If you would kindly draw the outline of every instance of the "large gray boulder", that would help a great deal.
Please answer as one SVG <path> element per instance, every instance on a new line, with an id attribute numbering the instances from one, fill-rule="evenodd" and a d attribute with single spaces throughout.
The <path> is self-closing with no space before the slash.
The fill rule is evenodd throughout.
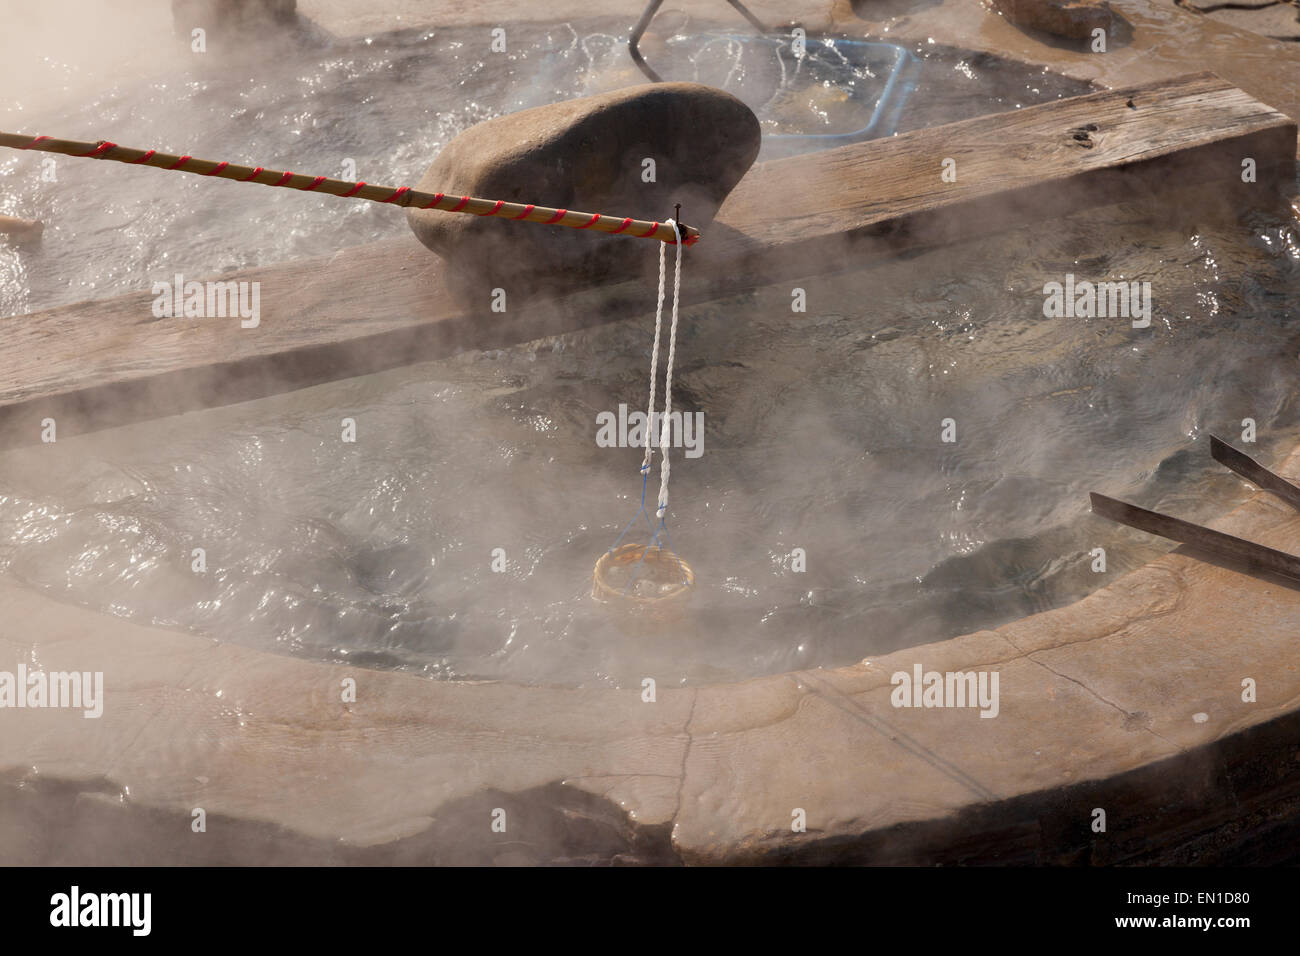
<path id="1" fill-rule="evenodd" d="M 729 93 L 697 84 L 663 82 L 516 112 L 471 127 L 446 145 L 415 189 L 659 221 L 672 217 L 674 203 L 682 204 L 681 220 L 704 231 L 728 193 L 754 161 L 760 146 L 760 125 L 750 109 Z M 448 284 L 462 301 L 488 303 L 493 288 L 505 288 L 512 299 L 540 292 L 568 291 L 615 277 L 636 275 L 656 261 L 655 242 L 524 222 L 412 209 L 407 218 L 417 238 L 449 264 Z M 653 181 L 649 180 L 646 159 L 653 160 Z"/>

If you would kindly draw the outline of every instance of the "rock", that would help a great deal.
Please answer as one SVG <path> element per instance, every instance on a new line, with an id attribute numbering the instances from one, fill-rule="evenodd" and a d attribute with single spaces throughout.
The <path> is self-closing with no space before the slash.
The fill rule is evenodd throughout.
<path id="1" fill-rule="evenodd" d="M 993 6 L 1013 23 L 1019 27 L 1038 30 L 1060 37 L 1078 40 L 1091 39 L 1093 29 L 1100 28 L 1109 34 L 1114 17 L 1107 0 L 992 0 Z"/>
<path id="2" fill-rule="evenodd" d="M 1219 0 L 1186 0 L 1183 8 L 1207 15 L 1216 20 L 1275 40 L 1300 41 L 1300 6 L 1288 3 L 1261 4 L 1257 6 L 1248 6 L 1244 4 L 1226 4 Z"/>
<path id="3" fill-rule="evenodd" d="M 660 221 L 672 217 L 674 203 L 682 204 L 681 220 L 704 231 L 724 199 L 754 161 L 760 146 L 760 125 L 750 109 L 730 94 L 695 83 L 666 83 L 634 87 L 517 112 L 471 127 L 446 145 L 415 189 Z M 419 240 L 449 263 L 448 285 L 462 301 L 486 304 L 493 288 L 507 289 L 511 301 L 539 292 L 573 291 L 603 279 L 631 276 L 657 266 L 654 242 L 548 226 L 426 210 L 408 210 L 408 222 Z M 650 174 L 646 160 L 653 160 L 653 182 L 644 181 Z"/>

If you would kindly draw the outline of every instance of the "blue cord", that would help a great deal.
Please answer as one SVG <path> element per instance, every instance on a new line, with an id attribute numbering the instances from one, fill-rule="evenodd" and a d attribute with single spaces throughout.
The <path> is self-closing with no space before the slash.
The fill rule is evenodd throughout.
<path id="1" fill-rule="evenodd" d="M 612 554 L 636 521 L 637 517 L 645 515 L 648 529 L 652 532 L 651 540 L 642 553 L 622 593 L 626 597 L 632 585 L 636 581 L 647 552 L 652 548 L 664 549 L 659 543 L 661 534 L 668 546 L 667 549 L 682 570 L 682 585 L 689 585 L 689 581 L 685 573 L 682 562 L 677 556 L 666 527 L 666 516 L 661 517 L 658 529 L 654 528 L 645 509 L 645 500 L 650 470 L 648 466 L 642 466 L 643 485 L 639 509 L 607 552 Z"/>
<path id="2" fill-rule="evenodd" d="M 637 517 L 644 515 L 646 516 L 647 526 L 650 531 L 654 531 L 653 525 L 650 521 L 649 516 L 645 514 L 645 500 L 648 478 L 650 472 L 649 465 L 641 467 L 641 473 L 643 477 L 643 485 L 640 508 L 620 534 L 614 543 L 608 550 L 611 555 L 635 522 Z"/>

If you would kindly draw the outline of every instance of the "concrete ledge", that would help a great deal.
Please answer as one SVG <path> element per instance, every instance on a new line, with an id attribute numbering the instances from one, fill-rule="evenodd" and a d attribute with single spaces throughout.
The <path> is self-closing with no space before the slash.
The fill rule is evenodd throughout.
<path id="1" fill-rule="evenodd" d="M 1300 675 L 1293 639 L 1300 627 L 1300 594 L 1291 586 L 1247 576 L 1173 552 L 1069 607 L 848 667 L 665 692 L 643 704 L 638 690 L 596 691 L 495 683 L 449 683 L 282 657 L 116 619 L 1 585 L 0 661 L 46 669 L 104 670 L 107 705 L 98 721 L 64 710 L 0 710 L 0 856 L 13 863 L 224 862 L 520 862 L 633 860 L 655 862 L 1117 862 L 1195 860 L 1259 861 L 1283 851 L 1267 834 L 1300 826 L 1300 761 L 1293 741 L 1300 722 Z M 1001 715 L 983 720 L 975 710 L 894 709 L 889 675 L 919 662 L 926 670 L 998 670 Z M 1300 549 L 1300 517 L 1261 492 L 1213 525 L 1285 549 Z M 490 832 L 491 811 L 507 809 L 508 834 Z M 1107 834 L 1089 831 L 1094 806 L 1107 810 Z M 206 834 L 189 830 L 195 806 L 210 815 Z M 357 703 L 340 702 L 344 678 L 357 680 Z M 1258 703 L 1240 700 L 1246 676 L 1258 682 Z M 808 833 L 791 832 L 793 809 L 807 812 Z M 1300 480 L 1300 450 L 1280 470 Z"/>

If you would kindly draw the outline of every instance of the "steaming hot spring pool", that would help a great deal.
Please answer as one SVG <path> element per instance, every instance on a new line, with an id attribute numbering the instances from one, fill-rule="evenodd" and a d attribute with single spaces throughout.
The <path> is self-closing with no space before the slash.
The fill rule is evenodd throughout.
<path id="1" fill-rule="evenodd" d="M 705 412 L 703 455 L 674 458 L 672 540 L 699 576 L 691 602 L 670 620 L 644 621 L 591 601 L 591 566 L 637 508 L 639 450 L 596 446 L 597 413 L 644 402 L 651 324 L 647 315 L 502 351 L 483 352 L 7 453 L 0 468 L 0 572 L 60 599 L 293 654 L 454 678 L 495 678 L 580 685 L 723 680 L 859 660 L 899 647 L 947 638 L 1069 602 L 1166 550 L 1161 543 L 1087 515 L 1087 491 L 1095 489 L 1202 521 L 1247 496 L 1246 486 L 1210 461 L 1203 437 L 1211 430 L 1235 439 L 1250 417 L 1270 447 L 1289 447 L 1300 435 L 1293 380 L 1300 335 L 1290 325 L 1300 279 L 1300 247 L 1293 226 L 1264 217 L 1191 235 L 1144 227 L 1151 210 L 1122 206 L 802 283 L 810 310 L 792 315 L 789 283 L 684 310 L 676 391 L 678 407 Z M 1134 330 L 1126 319 L 1044 318 L 1042 286 L 1071 272 L 1152 282 L 1152 327 Z M 191 573 L 191 548 L 206 549 L 207 573 Z M 357 443 L 340 442 L 342 418 L 356 419 Z M 957 443 L 940 442 L 942 419 L 956 419 Z M 1108 573 L 1091 572 L 1095 547 L 1106 548 Z M 794 548 L 807 552 L 806 572 L 791 570 Z M 498 547 L 507 569 L 491 568 Z"/>
<path id="2" fill-rule="evenodd" d="M 645 405 L 651 313 L 584 331 L 75 438 L 0 455 L 0 575 L 63 601 L 286 653 L 447 678 L 619 686 L 729 680 L 853 661 L 987 627 L 1075 600 L 1166 550 L 1166 545 L 1088 515 L 1091 489 L 1204 522 L 1247 496 L 1248 487 L 1209 460 L 1206 433 L 1239 440 L 1243 419 L 1254 419 L 1266 463 L 1300 439 L 1294 384 L 1299 335 L 1292 327 L 1300 280 L 1296 223 L 1262 212 L 1232 224 L 1158 227 L 1154 210 L 1133 205 L 1089 209 L 1069 218 L 877 264 L 834 263 L 835 271 L 684 309 L 674 406 L 704 413 L 703 455 L 674 454 L 671 540 L 698 575 L 693 599 L 670 619 L 635 618 L 591 601 L 591 567 L 637 509 L 639 449 L 597 447 L 597 415 Z M 294 157 L 295 168 L 332 172 L 340 141 L 361 167 L 409 182 L 458 129 L 499 112 L 590 91 L 596 59 L 564 64 L 591 48 L 559 29 L 539 32 L 505 68 L 458 52 L 465 36 L 401 37 L 257 64 L 262 111 L 252 117 L 242 87 L 215 75 L 109 91 L 70 114 L 37 99 L 17 126 L 48 125 L 72 137 L 111 125 L 118 140 L 235 159 L 225 142 L 246 142 L 249 157 Z M 205 276 L 403 233 L 404 221 L 377 208 L 176 177 L 160 195 L 149 173 L 72 161 L 58 167 L 71 185 L 111 187 L 100 204 L 8 175 L 10 209 L 50 221 L 38 256 L 0 247 L 0 303 L 6 315 L 146 287 L 151 276 Z M 1085 91 L 1079 85 L 935 54 L 903 128 Z M 1112 318 L 1045 318 L 1043 286 L 1067 278 L 1151 282 L 1151 327 Z M 548 87 L 526 59 L 544 48 L 551 54 Z M 438 114 L 428 106 L 431 89 L 462 105 Z M 806 289 L 807 313 L 791 313 L 791 287 Z M 340 441 L 342 419 L 356 420 L 357 442 Z M 403 126 L 355 107 L 378 102 Z M 940 442 L 941 422 L 955 419 L 957 442 Z M 1093 573 L 1094 548 L 1106 549 L 1107 572 Z M 205 549 L 206 572 L 191 571 L 193 548 Z M 404 143 L 395 157 L 379 147 L 390 136 Z M 496 99 L 466 101 L 462 86 Z"/>

